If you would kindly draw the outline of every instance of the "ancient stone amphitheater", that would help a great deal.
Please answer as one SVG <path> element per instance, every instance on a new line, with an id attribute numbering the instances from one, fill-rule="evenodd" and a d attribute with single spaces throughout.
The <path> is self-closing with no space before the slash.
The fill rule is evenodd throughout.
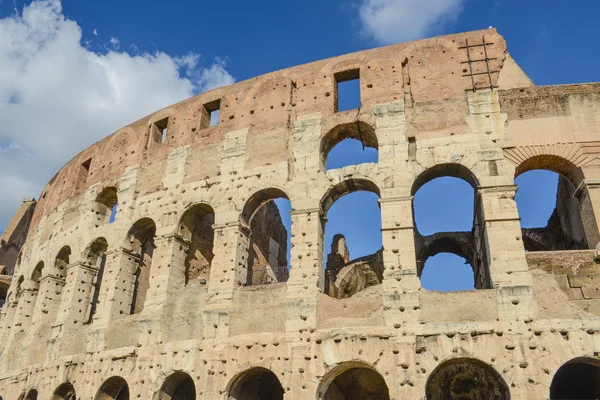
<path id="1" fill-rule="evenodd" d="M 0 291 L 5 300 L 0 319 L 0 395 L 2 399 L 301 399 L 588 399 L 600 397 L 600 266 L 594 250 L 600 239 L 600 83 L 535 87 L 507 52 L 506 42 L 493 28 L 379 48 L 289 68 L 198 95 L 126 126 L 75 156 L 48 184 L 37 201 L 26 200 L 2 237 Z M 443 232 L 424 237 L 415 228 L 412 197 L 422 185 L 443 175 L 465 179 L 476 191 L 471 232 Z M 324 244 L 324 229 L 329 208 L 341 197 L 355 191 L 370 191 L 380 196 L 382 251 L 358 260 L 349 260 L 342 236 Z M 546 228 L 522 230 L 515 200 L 515 177 L 536 168 L 560 173 L 556 209 Z M 463 255 L 472 265 L 476 290 L 441 293 L 421 288 L 420 276 L 426 258 L 443 251 Z M 378 150 L 378 162 L 325 170 L 329 150 L 348 137 Z M 360 79 L 360 108 L 338 113 L 338 82 Z M 272 200 L 283 197 L 291 201 L 291 259 L 287 261 L 286 229 Z"/>

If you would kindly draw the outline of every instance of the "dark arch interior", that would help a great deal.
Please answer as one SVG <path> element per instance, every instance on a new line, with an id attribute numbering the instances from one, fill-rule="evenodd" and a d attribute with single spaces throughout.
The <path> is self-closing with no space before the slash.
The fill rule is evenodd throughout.
<path id="1" fill-rule="evenodd" d="M 279 380 L 273 372 L 264 368 L 255 368 L 241 374 L 234 382 L 230 390 L 229 396 L 231 400 L 283 400 L 284 390 Z"/>
<path id="2" fill-rule="evenodd" d="M 64 383 L 58 387 L 55 391 L 53 395 L 52 400 L 76 400 L 76 396 L 74 386 L 70 383 Z"/>
<path id="3" fill-rule="evenodd" d="M 160 391 L 159 400 L 196 400 L 196 391 L 194 383 L 192 379 L 188 374 L 181 372 L 177 372 L 169 377 L 163 385 Z"/>
<path id="4" fill-rule="evenodd" d="M 560 367 L 553 378 L 550 389 L 550 400 L 564 400 L 568 399 L 589 400 L 600 398 L 600 364 L 596 361 L 582 359 L 577 361 L 570 362 Z"/>
<path id="5" fill-rule="evenodd" d="M 459 359 L 446 362 L 434 370 L 428 380 L 426 387 L 426 400 L 446 400 L 450 399 L 471 400 L 510 400 L 510 394 L 507 385 L 495 370 L 483 363 L 476 360 L 468 359 Z"/>
<path id="6" fill-rule="evenodd" d="M 95 200 L 98 205 L 97 213 L 104 217 L 105 222 L 113 222 L 116 217 L 117 208 L 118 204 L 118 198 L 117 189 L 114 187 L 105 187 L 97 196 Z"/>
<path id="7" fill-rule="evenodd" d="M 98 270 L 94 284 L 92 295 L 90 311 L 88 318 L 88 322 L 90 323 L 96 312 L 102 285 L 104 269 L 106 262 L 106 253 L 108 246 L 108 244 L 105 238 L 96 238 L 86 250 L 85 257 L 90 264 L 98 268 Z"/>
<path id="8" fill-rule="evenodd" d="M 132 246 L 132 250 L 138 255 L 133 292 L 133 296 L 130 313 L 133 314 L 139 313 L 143 310 L 147 291 L 150 284 L 150 275 L 154 249 L 154 243 L 156 231 L 156 226 L 153 220 L 149 218 L 143 218 L 134 224 L 129 233 L 129 240 Z"/>
<path id="9" fill-rule="evenodd" d="M 212 227 L 214 223 L 215 217 L 214 210 L 208 204 L 196 204 L 187 210 L 182 216 L 179 227 L 179 234 L 188 246 L 185 261 L 185 281 L 186 285 L 190 280 L 200 279 L 204 284 L 208 282 L 211 263 L 214 256 L 213 250 L 214 240 L 214 231 Z"/>
<path id="10" fill-rule="evenodd" d="M 358 367 L 347 370 L 335 378 L 328 387 L 322 399 L 325 400 L 390 400 L 389 390 L 382 376 L 372 368 Z"/>
<path id="11" fill-rule="evenodd" d="M 123 378 L 119 377 L 112 377 L 105 381 L 102 385 L 96 396 L 95 400 L 129 400 L 129 390 L 127 382 Z"/>
<path id="12" fill-rule="evenodd" d="M 65 278 L 67 273 L 67 268 L 70 262 L 71 248 L 68 246 L 64 246 L 59 252 L 56 257 L 55 262 L 55 268 L 59 275 L 63 278 Z"/>

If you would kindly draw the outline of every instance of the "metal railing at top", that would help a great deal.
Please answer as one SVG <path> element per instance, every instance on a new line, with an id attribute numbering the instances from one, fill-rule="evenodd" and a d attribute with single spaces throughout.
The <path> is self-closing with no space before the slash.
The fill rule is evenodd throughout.
<path id="1" fill-rule="evenodd" d="M 248 275 L 247 286 L 251 286 L 264 285 L 274 283 L 285 282 L 288 280 L 290 267 L 282 266 L 283 267 L 271 268 L 267 268 L 255 270 L 249 270 Z"/>

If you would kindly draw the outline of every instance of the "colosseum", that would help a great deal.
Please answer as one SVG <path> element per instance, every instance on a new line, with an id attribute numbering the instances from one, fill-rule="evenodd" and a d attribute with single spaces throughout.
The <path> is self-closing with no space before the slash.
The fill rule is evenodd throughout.
<path id="1" fill-rule="evenodd" d="M 600 83 L 536 87 L 510 56 L 504 39 L 494 28 L 378 48 L 289 68 L 213 90 L 158 111 L 111 134 L 74 157 L 50 181 L 36 200 L 26 199 L 4 232 L 0 245 L 0 395 L 3 400 L 211 399 L 260 400 L 543 399 L 600 399 L 600 235 Z M 472 231 L 421 235 L 414 224 L 413 198 L 422 185 L 444 176 L 465 180 L 475 190 Z M 341 197 L 359 190 L 379 196 L 382 249 L 370 256 L 351 260 L 342 235 L 325 244 L 324 233 L 329 208 Z M 515 203 L 516 177 L 537 168 L 560 174 L 554 213 L 544 228 L 524 229 Z M 476 290 L 444 292 L 423 289 L 420 278 L 425 260 L 440 252 L 455 253 L 470 261 Z M 378 161 L 327 169 L 326 158 L 335 145 L 350 137 L 377 151 Z M 360 108 L 338 111 L 338 83 L 359 79 Z M 291 202 L 291 255 L 288 261 L 287 229 L 273 201 L 281 197 Z"/>

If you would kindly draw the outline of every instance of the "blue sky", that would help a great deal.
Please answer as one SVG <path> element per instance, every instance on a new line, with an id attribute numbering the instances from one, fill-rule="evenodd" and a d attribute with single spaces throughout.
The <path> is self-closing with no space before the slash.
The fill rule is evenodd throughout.
<path id="1" fill-rule="evenodd" d="M 439 0 L 306 0 L 302 2 L 272 1 L 253 2 L 234 0 L 219 2 L 117 0 L 46 0 L 37 2 L 0 0 L 0 140 L 0 188 L 0 231 L 5 225 L 23 197 L 37 197 L 44 185 L 63 164 L 81 150 L 114 130 L 155 110 L 208 89 L 299 64 L 391 43 L 494 26 L 507 40 L 510 53 L 536 84 L 543 85 L 597 81 L 600 64 L 597 40 L 597 21 L 600 14 L 600 1 Z M 417 227 L 425 231 L 468 229 L 472 218 L 472 193 L 453 180 L 438 180 L 428 184 L 416 196 Z M 346 234 L 352 258 L 371 253 L 382 247 L 378 225 L 379 212 L 373 195 L 359 193 L 343 199 L 330 210 L 327 238 L 340 231 Z M 532 172 L 519 178 L 519 207 L 528 227 L 544 225 L 553 207 L 551 193 L 556 190 L 556 177 L 549 174 L 536 175 Z M 443 289 L 458 288 L 464 280 L 456 270 L 463 261 L 441 254 L 429 260 L 426 271 L 444 271 L 424 278 L 424 286 Z M 373 154 L 358 158 L 352 148 L 341 147 L 338 161 L 371 160 Z M 354 215 L 357 219 L 333 218 L 337 215 Z M 441 205 L 438 200 L 442 194 L 449 199 Z M 542 188 L 549 196 L 540 195 Z"/>

